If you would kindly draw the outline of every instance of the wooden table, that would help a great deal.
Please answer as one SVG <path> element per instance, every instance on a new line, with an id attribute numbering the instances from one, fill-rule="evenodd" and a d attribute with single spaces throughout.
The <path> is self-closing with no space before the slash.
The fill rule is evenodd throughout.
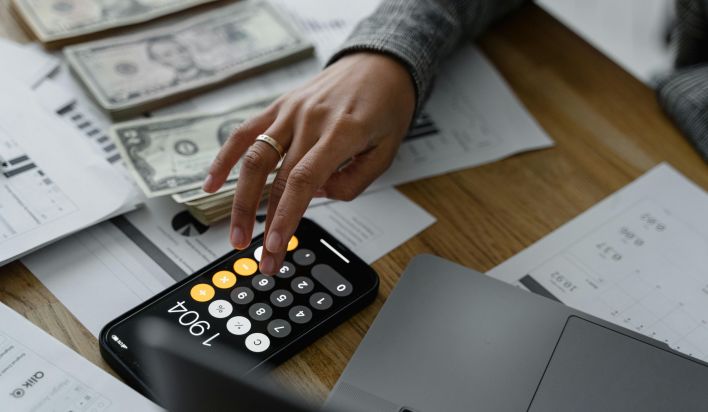
<path id="1" fill-rule="evenodd" d="M 432 253 L 485 272 L 510 257 L 663 161 L 667 161 L 703 188 L 708 189 L 708 167 L 662 112 L 655 99 L 653 91 L 628 74 L 536 6 L 529 4 L 494 28 L 480 40 L 481 46 L 532 114 L 557 143 L 555 148 L 520 155 L 491 164 L 401 186 L 399 190 L 437 217 L 436 224 L 374 264 L 381 277 L 380 294 L 374 304 L 278 368 L 276 373 L 301 393 L 323 400 L 337 379 L 409 260 L 419 253 Z M 0 300 L 102 368 L 111 371 L 100 358 L 96 340 L 40 282 L 19 261 L 0 268 Z M 0 0 L 0 35 L 26 40 L 18 25 L 7 13 L 8 0 Z"/>

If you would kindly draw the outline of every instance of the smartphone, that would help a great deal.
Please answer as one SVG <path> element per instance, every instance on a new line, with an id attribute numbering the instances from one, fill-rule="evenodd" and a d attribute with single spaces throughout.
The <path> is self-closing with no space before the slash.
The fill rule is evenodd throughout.
<path id="1" fill-rule="evenodd" d="M 262 236 L 257 237 L 246 250 L 231 252 L 104 326 L 99 336 L 101 354 L 108 364 L 131 386 L 152 399 L 154 394 L 150 387 L 150 377 L 141 365 L 141 348 L 145 348 L 142 322 L 157 317 L 181 329 L 179 344 L 199 353 L 210 362 L 221 362 L 219 355 L 209 355 L 226 350 L 238 352 L 241 360 L 232 369 L 244 375 L 267 370 L 289 358 L 373 301 L 378 292 L 379 278 L 375 271 L 335 238 L 311 220 L 303 219 L 288 245 L 284 264 L 274 277 L 259 273 L 258 266 L 262 252 Z"/>

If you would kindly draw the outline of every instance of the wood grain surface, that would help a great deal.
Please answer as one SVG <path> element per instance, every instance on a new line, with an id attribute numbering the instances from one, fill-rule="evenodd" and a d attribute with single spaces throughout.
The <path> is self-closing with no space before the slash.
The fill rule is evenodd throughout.
<path id="1" fill-rule="evenodd" d="M 658 163 L 667 161 L 703 188 L 708 190 L 708 167 L 662 112 L 655 99 L 653 91 L 628 74 L 536 6 L 529 4 L 493 28 L 478 42 L 528 109 L 558 145 L 554 148 L 520 155 L 491 164 L 401 186 L 399 190 L 437 217 L 437 223 L 374 264 L 381 277 L 381 291 L 374 304 L 278 368 L 276 374 L 299 392 L 320 400 L 325 398 L 410 259 L 419 253 L 432 253 L 484 272 L 515 254 L 633 180 Z M 0 268 L 0 300 L 99 366 L 110 371 L 100 358 L 96 340 L 20 262 Z M 28 38 L 8 11 L 8 0 L 0 0 L 0 35 L 23 41 Z"/>

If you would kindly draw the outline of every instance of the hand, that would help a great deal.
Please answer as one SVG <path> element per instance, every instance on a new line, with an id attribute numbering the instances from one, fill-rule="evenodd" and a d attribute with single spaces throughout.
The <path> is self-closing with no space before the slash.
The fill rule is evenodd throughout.
<path id="1" fill-rule="evenodd" d="M 262 273 L 274 274 L 282 264 L 288 242 L 313 197 L 327 197 L 340 200 L 352 200 L 389 167 L 410 124 L 415 108 L 415 91 L 411 76 L 403 65 L 393 58 L 381 54 L 361 52 L 343 57 L 303 86 L 281 97 L 267 109 L 238 128 L 222 148 L 213 163 L 204 185 L 204 191 L 214 192 L 222 186 L 233 166 L 242 158 L 242 164 L 234 199 L 231 220 L 231 244 L 239 250 L 249 246 L 259 201 L 268 175 L 277 165 L 280 156 L 270 144 L 254 140 L 261 134 L 266 134 L 279 142 L 288 151 L 273 183 L 268 204 L 264 246 L 260 267 Z"/>

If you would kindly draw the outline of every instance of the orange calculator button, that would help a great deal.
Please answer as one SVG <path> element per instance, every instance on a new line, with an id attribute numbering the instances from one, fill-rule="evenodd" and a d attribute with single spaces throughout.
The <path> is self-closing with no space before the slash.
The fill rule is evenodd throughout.
<path id="1" fill-rule="evenodd" d="M 236 273 L 243 276 L 250 276 L 254 274 L 258 270 L 258 265 L 254 259 L 248 258 L 240 258 L 234 263 L 233 268 Z"/>
<path id="2" fill-rule="evenodd" d="M 229 271 L 223 271 L 216 272 L 213 276 L 212 279 L 213 284 L 218 288 L 223 289 L 227 289 L 232 287 L 236 284 L 237 280 L 236 275 Z"/>
<path id="3" fill-rule="evenodd" d="M 299 242 L 296 236 L 293 235 L 288 243 L 287 247 L 287 251 L 291 251 L 297 248 L 299 243 Z"/>
<path id="4" fill-rule="evenodd" d="M 206 302 L 212 299 L 215 295 L 215 291 L 213 287 L 207 284 L 198 284 L 193 286 L 190 293 L 191 297 L 196 301 L 201 302 Z"/>

